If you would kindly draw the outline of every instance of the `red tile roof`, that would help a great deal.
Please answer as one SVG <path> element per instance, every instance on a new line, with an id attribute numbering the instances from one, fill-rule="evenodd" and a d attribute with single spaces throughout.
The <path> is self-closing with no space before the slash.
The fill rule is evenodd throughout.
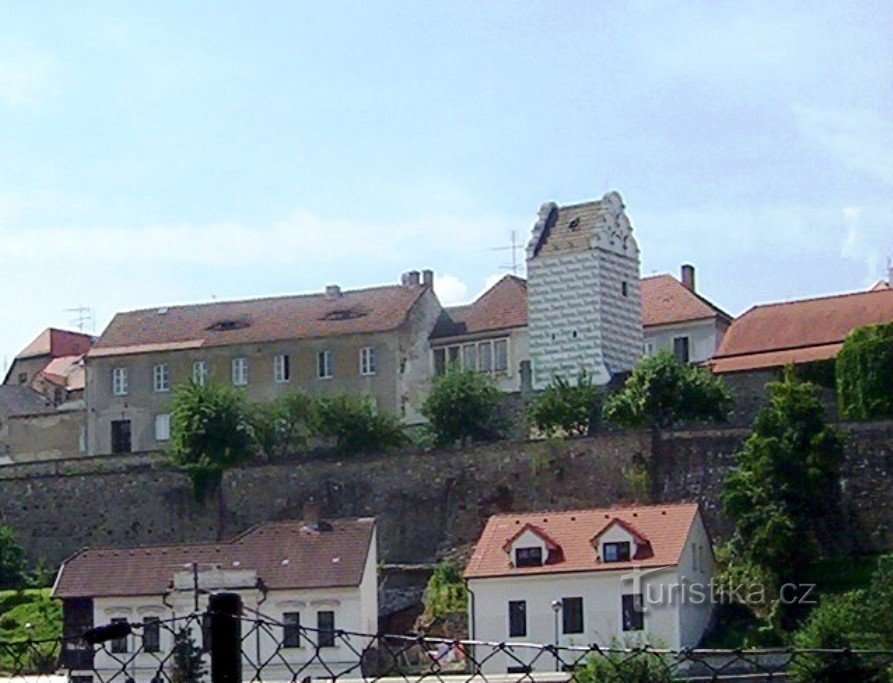
<path id="1" fill-rule="evenodd" d="M 155 308 L 117 314 L 105 330 L 88 357 L 150 351 L 293 339 L 324 338 L 339 335 L 388 331 L 396 329 L 404 323 L 411 309 L 428 288 L 423 285 L 397 285 L 342 292 L 338 297 L 315 294 Z"/>
<path id="2" fill-rule="evenodd" d="M 496 515 L 490 518 L 479 540 L 465 571 L 465 578 L 500 577 L 573 572 L 627 569 L 634 567 L 649 567 L 672 566 L 678 564 L 689 532 L 698 512 L 698 506 L 694 503 L 567 511 Z M 562 550 L 560 561 L 542 566 L 514 568 L 503 545 L 526 524 L 534 525 L 546 533 Z M 593 538 L 616 520 L 631 527 L 649 542 L 652 552 L 645 558 L 619 562 L 606 563 L 599 560 L 592 542 Z"/>
<path id="3" fill-rule="evenodd" d="M 16 359 L 23 359 L 46 355 L 54 357 L 84 355 L 90 348 L 93 340 L 91 336 L 82 333 L 54 328 L 47 328 L 17 355 Z"/>
<path id="4" fill-rule="evenodd" d="M 431 334 L 432 339 L 510 329 L 527 326 L 527 283 L 525 279 L 507 274 L 471 304 L 446 308 Z"/>
<path id="5" fill-rule="evenodd" d="M 885 289 L 755 306 L 737 318 L 726 333 L 717 352 L 709 363 L 716 373 L 775 367 L 835 357 L 847 334 L 854 328 L 866 325 L 893 321 L 893 290 Z"/>
<path id="6" fill-rule="evenodd" d="M 642 314 L 644 327 L 677 323 L 704 319 L 719 318 L 726 322 L 731 322 L 731 316 L 700 295 L 690 290 L 674 277 L 668 274 L 662 274 L 641 278 Z"/>
<path id="7" fill-rule="evenodd" d="M 195 562 L 202 566 L 216 565 L 223 569 L 237 567 L 243 570 L 254 570 L 267 589 L 281 589 L 356 586 L 360 584 L 373 537 L 374 520 L 370 518 L 327 520 L 331 531 L 311 531 L 298 521 L 261 524 L 225 543 L 91 550 L 80 551 L 63 563 L 52 593 L 57 598 L 144 595 L 162 595 L 170 589 L 175 574 L 184 571 L 184 565 Z"/>
<path id="8" fill-rule="evenodd" d="M 70 391 L 81 390 L 85 388 L 85 373 L 82 361 L 83 356 L 78 355 L 74 356 L 64 356 L 53 359 L 38 373 L 57 386 L 64 387 Z"/>

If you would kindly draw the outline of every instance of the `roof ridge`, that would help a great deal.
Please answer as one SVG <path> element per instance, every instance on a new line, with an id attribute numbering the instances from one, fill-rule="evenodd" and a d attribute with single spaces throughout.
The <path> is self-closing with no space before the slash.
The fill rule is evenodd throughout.
<path id="1" fill-rule="evenodd" d="M 848 297 L 881 295 L 893 293 L 893 289 L 887 290 L 870 290 L 860 290 L 835 294 L 816 296 L 799 299 L 794 299 L 776 302 L 772 302 L 763 304 L 754 304 L 738 317 L 742 317 L 753 310 L 783 306 L 809 302 Z"/>
<path id="2" fill-rule="evenodd" d="M 527 512 L 503 512 L 494 514 L 489 517 L 493 518 L 506 517 L 504 518 L 548 514 L 570 514 L 586 512 L 607 512 L 639 511 L 645 509 L 658 509 L 676 507 L 700 506 L 697 501 L 677 501 L 677 502 L 657 504 L 635 504 L 613 507 L 583 508 L 564 509 L 554 510 L 538 510 Z"/>

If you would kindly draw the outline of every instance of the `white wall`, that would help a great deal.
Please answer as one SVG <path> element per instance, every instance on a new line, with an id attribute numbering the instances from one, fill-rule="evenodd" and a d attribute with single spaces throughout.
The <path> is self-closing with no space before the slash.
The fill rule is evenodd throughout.
<path id="1" fill-rule="evenodd" d="M 689 346 L 690 362 L 695 363 L 703 362 L 711 358 L 717 349 L 727 328 L 726 324 L 715 319 L 648 327 L 644 331 L 644 344 L 651 344 L 653 349 L 652 353 L 663 350 L 673 352 L 674 348 L 673 341 L 675 337 L 689 336 Z"/>
<path id="2" fill-rule="evenodd" d="M 687 538 L 682 560 L 678 569 L 678 579 L 680 586 L 688 586 L 685 592 L 687 599 L 681 602 L 679 617 L 680 642 L 683 647 L 697 647 L 710 623 L 713 605 L 709 594 L 712 589 L 712 582 L 715 572 L 715 561 L 709 537 L 700 515 L 697 515 Z M 705 599 L 699 600 L 702 595 Z"/>

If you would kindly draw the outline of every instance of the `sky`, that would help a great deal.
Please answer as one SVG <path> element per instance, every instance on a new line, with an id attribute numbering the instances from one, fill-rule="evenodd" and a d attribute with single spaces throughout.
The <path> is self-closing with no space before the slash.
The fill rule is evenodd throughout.
<path id="1" fill-rule="evenodd" d="M 699 291 L 734 315 L 757 303 L 862 289 L 885 276 L 893 242 L 893 8 L 888 2 L 436 2 L 156 2 L 5 2 L 0 5 L 0 352 L 8 361 L 46 326 L 76 327 L 74 307 L 92 310 L 86 331 L 100 333 L 116 311 L 190 302 L 321 291 L 328 283 L 348 288 L 397 282 L 404 270 L 432 268 L 439 297 L 447 305 L 471 300 L 511 265 L 511 234 L 525 243 L 541 203 L 595 200 L 611 189 L 622 193 L 642 252 L 642 273 L 678 272 L 681 263 L 695 264 Z"/>

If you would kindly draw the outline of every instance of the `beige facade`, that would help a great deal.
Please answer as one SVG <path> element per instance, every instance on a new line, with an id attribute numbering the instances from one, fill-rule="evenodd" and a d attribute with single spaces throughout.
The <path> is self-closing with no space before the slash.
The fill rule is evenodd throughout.
<path id="1" fill-rule="evenodd" d="M 17 463 L 75 457 L 80 454 L 83 448 L 84 413 L 82 407 L 69 410 L 63 409 L 44 414 L 15 416 L 0 422 L 0 462 Z"/>

